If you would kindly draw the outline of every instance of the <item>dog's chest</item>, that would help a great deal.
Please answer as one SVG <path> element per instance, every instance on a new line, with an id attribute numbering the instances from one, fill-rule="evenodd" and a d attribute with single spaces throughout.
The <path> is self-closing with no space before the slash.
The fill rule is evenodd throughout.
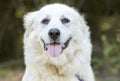
<path id="1" fill-rule="evenodd" d="M 82 80 L 77 79 L 79 78 L 73 77 L 58 77 L 48 76 L 48 77 L 40 79 L 39 81 L 84 81 Z"/>
<path id="2" fill-rule="evenodd" d="M 79 74 L 69 75 L 70 76 L 59 74 L 59 70 L 57 69 L 55 69 L 57 68 L 51 65 L 46 65 L 46 67 L 41 70 L 43 72 L 40 73 L 41 79 L 39 76 L 40 80 L 41 81 L 84 81 L 81 77 L 81 76 L 77 75 Z"/>

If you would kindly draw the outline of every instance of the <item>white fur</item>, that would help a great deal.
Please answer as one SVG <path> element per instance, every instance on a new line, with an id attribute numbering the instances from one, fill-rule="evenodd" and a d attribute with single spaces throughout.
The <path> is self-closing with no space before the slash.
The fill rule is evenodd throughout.
<path id="1" fill-rule="evenodd" d="M 78 81 L 78 80 L 75 76 L 75 74 L 77 74 L 81 77 L 82 77 L 84 81 L 94 81 L 94 77 L 90 63 L 91 59 L 91 51 L 92 47 L 90 39 L 90 35 L 89 28 L 86 24 L 83 17 L 74 9 L 63 4 L 51 4 L 46 6 L 45 6 L 39 10 L 34 12 L 28 13 L 28 14 L 24 16 L 24 25 L 26 32 L 25 30 L 24 39 L 24 50 L 26 69 L 25 73 L 23 77 L 22 81 Z M 60 30 L 61 34 L 60 38 L 60 42 L 64 43 L 69 37 L 73 37 L 72 38 L 68 46 L 62 53 L 62 54 L 56 57 L 52 57 L 46 53 L 48 52 L 44 50 L 43 43 L 41 40 L 42 38 L 45 42 L 46 43 L 50 43 L 49 39 L 48 32 L 51 28 L 57 28 Z M 42 19 L 43 19 L 47 17 L 51 19 L 50 20 L 49 24 L 45 25 L 41 23 Z M 70 22 L 66 24 L 62 24 L 60 20 L 62 18 L 63 18 L 66 17 L 70 19 Z"/>

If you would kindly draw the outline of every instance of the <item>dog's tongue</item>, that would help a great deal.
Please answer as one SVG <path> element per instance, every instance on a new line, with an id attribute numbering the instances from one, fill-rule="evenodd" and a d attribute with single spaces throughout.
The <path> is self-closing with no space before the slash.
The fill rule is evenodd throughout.
<path id="1" fill-rule="evenodd" d="M 55 57 L 61 54 L 62 50 L 62 48 L 63 44 L 49 44 L 48 47 L 48 54 L 53 57 Z"/>

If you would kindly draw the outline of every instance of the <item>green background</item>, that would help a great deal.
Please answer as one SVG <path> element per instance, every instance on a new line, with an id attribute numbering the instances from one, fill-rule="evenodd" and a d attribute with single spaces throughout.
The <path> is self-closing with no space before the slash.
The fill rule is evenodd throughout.
<path id="1" fill-rule="evenodd" d="M 34 11 L 39 9 L 44 5 L 51 3 L 63 3 L 76 8 L 80 13 L 84 15 L 87 22 L 90 27 L 93 47 L 92 58 L 92 65 L 97 81 L 120 81 L 120 78 L 117 76 L 120 76 L 120 0 L 0 0 L 0 81 L 20 81 L 21 77 L 23 74 L 24 67 L 23 60 L 23 36 L 24 32 L 23 23 L 23 15 L 28 12 Z M 16 76 L 16 78 L 12 79 L 12 76 Z"/>

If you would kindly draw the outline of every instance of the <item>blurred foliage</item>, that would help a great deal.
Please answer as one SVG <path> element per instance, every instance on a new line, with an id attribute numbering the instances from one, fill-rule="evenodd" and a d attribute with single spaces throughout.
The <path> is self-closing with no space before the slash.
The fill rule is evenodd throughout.
<path id="1" fill-rule="evenodd" d="M 94 68 L 95 72 L 100 73 L 105 73 L 103 74 L 109 73 L 116 74 L 120 74 L 120 0 L 76 0 L 0 0 L 0 18 L 1 16 L 0 23 L 0 62 L 10 61 L 12 59 L 21 59 L 23 55 L 23 45 L 22 41 L 24 30 L 22 23 L 23 23 L 22 19 L 24 14 L 28 12 L 33 11 L 38 9 L 44 5 L 51 3 L 57 3 L 55 2 L 64 3 L 68 5 L 73 6 L 78 9 L 78 11 L 82 13 L 85 17 L 88 22 L 89 27 L 90 25 L 90 30 L 92 31 L 91 36 L 92 34 L 93 50 L 93 57 L 92 64 Z"/>
<path id="2" fill-rule="evenodd" d="M 119 74 L 120 72 L 120 15 L 116 14 L 114 14 L 114 15 L 106 17 L 102 17 L 99 22 L 98 26 L 99 28 L 100 36 L 99 38 L 101 42 L 101 48 L 100 46 L 101 51 L 101 55 L 98 55 L 94 57 L 96 58 L 93 58 L 93 63 L 95 63 L 94 67 L 97 71 L 98 69 L 102 70 L 100 71 L 104 73 L 108 72 L 106 73 Z"/>

